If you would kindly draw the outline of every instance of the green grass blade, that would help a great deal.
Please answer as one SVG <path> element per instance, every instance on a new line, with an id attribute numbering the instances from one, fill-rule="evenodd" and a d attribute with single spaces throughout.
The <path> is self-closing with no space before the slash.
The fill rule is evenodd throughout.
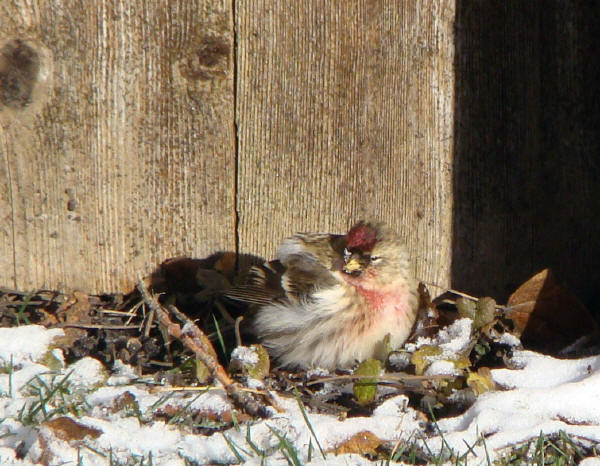
<path id="1" fill-rule="evenodd" d="M 228 355 L 225 343 L 217 320 L 214 314 L 212 314 L 213 320 L 216 330 L 219 343 L 223 353 L 226 359 L 228 360 Z"/>
<path id="2" fill-rule="evenodd" d="M 23 321 L 26 325 L 30 325 L 31 323 L 27 317 L 24 313 L 25 310 L 27 306 L 35 294 L 33 293 L 29 293 L 25 298 L 22 304 L 17 311 L 17 317 L 16 315 L 17 322 L 17 326 L 21 326 L 21 318 Z"/>
<path id="3" fill-rule="evenodd" d="M 250 425 L 247 425 L 246 440 L 247 443 L 253 451 L 263 458 L 266 456 L 266 453 L 261 449 L 257 446 L 251 438 L 250 427 Z"/>
<path id="4" fill-rule="evenodd" d="M 301 466 L 302 464 L 298 457 L 298 453 L 292 444 L 274 428 L 267 424 L 267 426 L 271 431 L 278 439 L 280 443 L 280 447 L 282 448 L 282 452 L 290 464 L 293 464 L 293 466 Z"/>
<path id="5" fill-rule="evenodd" d="M 312 436 L 317 444 L 320 452 L 323 459 L 326 460 L 326 455 L 316 435 L 312 425 L 309 419 L 303 404 L 300 398 L 300 394 L 294 386 L 294 393 L 298 404 L 304 419 L 310 431 Z"/>
<path id="6" fill-rule="evenodd" d="M 229 447 L 236 457 L 241 463 L 244 463 L 246 460 L 238 451 L 236 447 L 232 441 L 224 434 L 226 433 L 222 433 L 222 435 Z"/>
<path id="7" fill-rule="evenodd" d="M 173 424 L 188 411 L 189 407 L 202 395 L 208 390 L 203 390 L 197 395 L 189 402 L 178 411 L 168 422 L 168 424 Z"/>

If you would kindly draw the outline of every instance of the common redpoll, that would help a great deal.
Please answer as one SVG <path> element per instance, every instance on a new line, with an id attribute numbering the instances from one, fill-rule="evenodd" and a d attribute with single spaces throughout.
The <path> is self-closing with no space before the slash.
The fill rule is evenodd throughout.
<path id="1" fill-rule="evenodd" d="M 251 268 L 247 285 L 230 290 L 227 294 L 230 298 L 254 304 L 257 308 L 251 328 L 280 365 L 292 368 L 320 367 L 330 369 L 348 367 L 369 357 L 386 358 L 386 336 L 391 347 L 396 348 L 403 344 L 410 332 L 415 321 L 417 304 L 416 289 L 410 276 L 408 255 L 400 239 L 394 232 L 380 224 L 358 222 L 346 235 L 320 234 L 297 234 L 285 240 L 279 249 L 276 260 Z"/>

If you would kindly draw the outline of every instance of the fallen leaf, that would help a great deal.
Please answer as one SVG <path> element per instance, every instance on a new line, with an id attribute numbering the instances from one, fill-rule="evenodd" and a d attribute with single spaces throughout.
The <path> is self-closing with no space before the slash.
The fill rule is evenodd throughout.
<path id="1" fill-rule="evenodd" d="M 456 300 L 456 304 L 458 315 L 462 318 L 470 318 L 473 322 L 474 329 L 478 329 L 488 324 L 494 320 L 495 316 L 496 303 L 494 299 L 489 297 L 484 297 L 475 301 L 464 297 L 460 297 Z"/>
<path id="2" fill-rule="evenodd" d="M 483 297 L 478 300 L 476 304 L 476 312 L 473 324 L 476 329 L 479 329 L 488 324 L 494 321 L 496 308 L 496 303 L 494 299 L 490 297 Z"/>
<path id="3" fill-rule="evenodd" d="M 203 363 L 201 359 L 196 356 L 195 361 L 195 375 L 196 379 L 200 384 L 204 384 L 208 383 L 211 378 L 211 373 L 208 367 Z"/>
<path id="4" fill-rule="evenodd" d="M 329 451 L 338 454 L 353 453 L 362 455 L 367 454 L 376 455 L 377 453 L 376 449 L 384 442 L 371 432 L 369 431 L 362 431 L 357 433 L 331 450 Z"/>
<path id="5" fill-rule="evenodd" d="M 43 426 L 48 428 L 54 432 L 54 435 L 62 440 L 69 442 L 74 440 L 78 441 L 83 440 L 87 435 L 94 439 L 99 437 L 104 431 L 87 426 L 76 421 L 69 417 L 63 416 L 64 417 L 59 417 L 44 423 Z"/>
<path id="6" fill-rule="evenodd" d="M 439 314 L 436 306 L 432 303 L 430 294 L 425 284 L 421 282 L 418 287 L 419 303 L 416 321 L 413 329 L 408 339 L 410 341 L 416 341 L 418 337 L 430 337 L 438 331 L 439 327 Z"/>
<path id="7" fill-rule="evenodd" d="M 356 381 L 353 386 L 353 392 L 359 403 L 364 405 L 370 403 L 375 397 L 377 389 L 377 378 L 381 371 L 382 365 L 381 361 L 371 358 L 360 363 L 357 369 L 355 370 L 354 375 L 359 376 L 371 376 L 374 378 L 365 378 Z"/>
<path id="8" fill-rule="evenodd" d="M 477 304 L 474 300 L 463 297 L 456 298 L 456 305 L 458 313 L 461 318 L 469 318 L 472 320 L 475 318 L 477 309 Z"/>
<path id="9" fill-rule="evenodd" d="M 257 362 L 250 362 L 236 357 L 237 352 L 232 353 L 232 358 L 229 365 L 228 370 L 230 373 L 241 372 L 254 379 L 262 380 L 269 375 L 270 369 L 270 359 L 267 351 L 261 344 L 254 344 L 246 349 L 256 354 Z"/>
<path id="10" fill-rule="evenodd" d="M 465 369 L 471 366 L 471 362 L 469 358 L 466 356 L 461 356 L 456 359 L 452 359 L 447 361 L 452 362 L 455 367 L 460 370 Z"/>
<path id="11" fill-rule="evenodd" d="M 505 315 L 514 322 L 515 326 L 513 333 L 520 338 L 525 347 L 546 353 L 553 354 L 572 343 L 579 338 L 593 333 L 598 332 L 598 325 L 587 309 L 570 290 L 562 286 L 557 282 L 549 269 L 545 269 L 532 277 L 522 285 L 510 296 Z"/>
<path id="12" fill-rule="evenodd" d="M 491 391 L 495 389 L 495 384 L 492 378 L 490 369 L 486 367 L 482 367 L 475 373 L 469 373 L 466 380 L 466 384 L 471 388 L 476 395 L 480 395 L 486 392 Z"/>
<path id="13" fill-rule="evenodd" d="M 442 349 L 439 347 L 431 345 L 422 345 L 419 349 L 415 351 L 411 357 L 411 362 L 415 367 L 415 375 L 422 375 L 427 367 L 431 364 L 430 357 L 434 356 L 438 356 L 442 354 Z"/>
<path id="14" fill-rule="evenodd" d="M 58 321 L 72 324 L 83 323 L 90 323 L 91 321 L 90 313 L 91 307 L 89 300 L 89 296 L 85 293 L 80 291 L 74 291 L 71 295 L 67 297 L 66 301 L 56 310 L 56 314 Z"/>
<path id="15" fill-rule="evenodd" d="M 91 305 L 89 300 L 89 296 L 85 293 L 80 291 L 75 291 L 68 298 L 56 311 L 56 316 L 59 322 L 63 322 L 67 324 L 90 324 L 92 320 L 90 315 L 91 309 Z M 78 328 L 66 327 L 63 329 L 65 334 L 64 340 L 61 342 L 61 346 L 68 348 L 72 348 L 76 341 L 87 336 L 87 330 Z"/>

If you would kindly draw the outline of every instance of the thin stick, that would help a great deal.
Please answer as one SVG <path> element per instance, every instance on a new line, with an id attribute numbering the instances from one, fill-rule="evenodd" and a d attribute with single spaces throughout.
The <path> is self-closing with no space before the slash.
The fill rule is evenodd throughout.
<path id="1" fill-rule="evenodd" d="M 151 310 L 148 316 L 144 330 L 144 337 L 149 337 L 151 328 L 154 322 L 155 311 Z"/>
<path id="2" fill-rule="evenodd" d="M 141 330 L 139 325 L 130 326 L 126 325 L 113 325 L 91 324 L 87 324 L 65 323 L 61 323 L 54 326 L 57 328 L 71 328 L 92 329 L 115 330 Z"/>
<path id="3" fill-rule="evenodd" d="M 171 362 L 167 362 L 155 360 L 148 360 L 148 364 L 149 363 L 153 365 L 165 367 L 172 367 L 175 365 Z"/>
<path id="4" fill-rule="evenodd" d="M 390 381 L 394 382 L 427 380 L 438 380 L 448 379 L 456 377 L 451 375 L 439 375 L 423 376 L 407 374 L 398 375 L 388 374 L 389 375 L 375 376 L 342 375 L 322 378 L 311 381 L 306 384 L 308 386 L 325 382 L 343 380 L 354 380 L 373 379 L 375 378 L 379 381 Z"/>
<path id="5" fill-rule="evenodd" d="M 132 315 L 131 311 L 122 311 L 110 309 L 100 309 L 99 311 L 103 314 L 108 314 L 119 315 L 130 316 Z"/>
<path id="6" fill-rule="evenodd" d="M 226 391 L 233 401 L 246 410 L 250 415 L 263 417 L 267 416 L 266 408 L 253 399 L 243 388 L 240 384 L 233 381 L 218 361 L 216 353 L 210 341 L 199 328 L 173 305 L 168 306 L 169 310 L 175 314 L 178 319 L 184 323 L 183 328 L 171 320 L 168 314 L 149 292 L 141 279 L 137 283 L 137 288 L 147 306 L 154 311 L 157 319 L 171 336 L 178 339 L 189 349 L 194 352 L 197 358 L 205 364 L 213 377 L 223 384 Z"/>
<path id="7" fill-rule="evenodd" d="M 445 292 L 449 292 L 455 295 L 463 297 L 469 299 L 473 301 L 479 301 L 480 298 L 473 296 L 457 290 L 451 288 L 443 287 L 434 283 L 422 281 L 422 283 L 428 286 L 436 287 L 445 290 Z M 505 309 L 508 307 L 502 305 L 496 304 L 495 307 L 497 309 Z"/>
<path id="8" fill-rule="evenodd" d="M 238 347 L 242 346 L 242 342 L 240 330 L 240 325 L 242 321 L 245 318 L 242 316 L 240 316 L 236 319 L 235 324 L 235 332 L 236 344 Z"/>
<path id="9" fill-rule="evenodd" d="M 175 387 L 157 387 L 152 389 L 152 391 L 160 393 L 165 392 L 179 392 L 196 391 L 219 390 L 223 390 L 223 387 L 209 386 L 205 386 L 191 387 L 193 386 Z M 252 393 L 260 395 L 266 395 L 267 393 L 263 390 L 253 389 L 245 387 L 241 387 L 240 390 L 245 392 Z"/>

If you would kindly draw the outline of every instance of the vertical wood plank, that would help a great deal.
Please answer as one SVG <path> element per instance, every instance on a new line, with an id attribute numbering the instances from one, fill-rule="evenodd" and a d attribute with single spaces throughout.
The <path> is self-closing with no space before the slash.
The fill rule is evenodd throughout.
<path id="1" fill-rule="evenodd" d="M 449 283 L 452 201 L 453 75 L 453 1 L 384 2 L 370 1 L 352 2 L 340 1 L 282 2 L 275 0 L 240 0 L 236 2 L 238 69 L 236 117 L 239 142 L 238 206 L 240 251 L 272 256 L 282 238 L 296 231 L 343 231 L 357 219 L 382 219 L 398 229 L 407 241 L 415 261 L 417 277 L 444 285 Z"/>
<path id="2" fill-rule="evenodd" d="M 1 3 L 0 18 L 0 285 L 22 289 L 42 287 L 65 289 L 80 288 L 90 292 L 127 290 L 136 279 L 166 258 L 182 254 L 201 257 L 218 249 L 233 249 L 235 244 L 234 224 L 235 142 L 233 123 L 233 26 L 231 1 L 179 0 L 168 2 L 109 0 L 91 2 L 34 0 Z"/>

